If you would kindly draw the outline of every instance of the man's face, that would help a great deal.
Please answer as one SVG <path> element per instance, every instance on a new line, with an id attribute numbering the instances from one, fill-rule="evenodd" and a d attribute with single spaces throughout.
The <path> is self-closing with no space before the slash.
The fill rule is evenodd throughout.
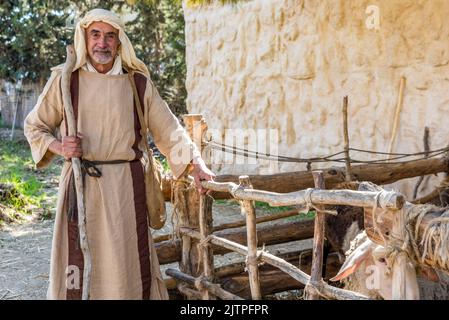
<path id="1" fill-rule="evenodd" d="M 117 53 L 118 48 L 120 43 L 118 35 L 118 30 L 113 27 L 109 24 L 102 22 L 92 22 L 86 30 L 86 45 L 89 57 L 93 64 L 102 64 L 100 65 L 112 64 Z"/>

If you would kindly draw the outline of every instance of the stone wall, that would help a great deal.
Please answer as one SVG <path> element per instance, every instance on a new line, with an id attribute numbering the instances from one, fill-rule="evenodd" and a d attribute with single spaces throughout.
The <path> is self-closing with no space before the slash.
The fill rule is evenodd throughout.
<path id="1" fill-rule="evenodd" d="M 444 148 L 449 142 L 449 18 L 449 0 L 254 0 L 231 5 L 214 5 L 202 7 L 185 7 L 187 58 L 187 107 L 190 113 L 203 113 L 214 134 L 215 141 L 222 139 L 227 128 L 257 128 L 278 130 L 278 154 L 302 158 L 326 155 L 343 150 L 343 138 L 341 105 L 344 96 L 349 95 L 349 139 L 352 147 L 382 151 L 387 151 L 391 136 L 401 77 L 406 78 L 402 109 L 393 152 L 417 152 L 423 149 L 423 136 L 425 125 L 430 128 L 431 149 Z M 267 173 L 267 162 L 252 165 L 214 164 L 213 169 L 221 173 Z M 305 170 L 305 164 L 279 163 L 279 171 Z M 394 185 L 409 196 L 413 181 Z M 353 157 L 367 159 L 366 155 L 353 153 Z"/>

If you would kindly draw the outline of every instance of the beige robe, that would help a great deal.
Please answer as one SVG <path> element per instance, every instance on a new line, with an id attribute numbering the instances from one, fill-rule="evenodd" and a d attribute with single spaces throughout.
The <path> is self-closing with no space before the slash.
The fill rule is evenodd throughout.
<path id="1" fill-rule="evenodd" d="M 103 174 L 100 178 L 85 176 L 85 200 L 87 236 L 92 258 L 92 267 L 90 293 L 90 299 L 167 299 L 168 295 L 162 278 L 147 219 L 142 164 L 138 161 L 118 164 L 105 164 L 97 166 Z M 138 127 L 138 120 L 134 107 L 131 86 L 127 75 L 107 75 L 79 70 L 78 119 L 78 130 L 84 137 L 82 141 L 83 159 L 98 161 L 117 160 L 134 160 L 143 148 Z M 82 290 L 83 259 L 78 240 L 77 217 L 68 217 L 65 199 L 72 170 L 71 163 L 66 161 L 63 166 L 60 180 L 51 258 L 50 281 L 47 297 L 51 299 L 80 299 Z M 175 177 L 181 176 L 192 157 L 192 152 L 197 152 L 192 142 L 162 99 L 151 81 L 147 79 L 144 108 L 144 116 L 156 144 L 162 153 L 166 155 Z M 33 158 L 38 168 L 46 167 L 55 156 L 47 147 L 55 140 L 58 127 L 64 136 L 66 129 L 60 87 L 61 72 L 54 71 L 35 107 L 25 119 L 25 134 L 30 144 Z"/>

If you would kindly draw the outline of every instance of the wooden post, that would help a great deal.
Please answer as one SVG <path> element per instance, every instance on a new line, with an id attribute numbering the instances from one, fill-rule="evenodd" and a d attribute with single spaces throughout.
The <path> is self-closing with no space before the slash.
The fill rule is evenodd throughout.
<path id="1" fill-rule="evenodd" d="M 257 236 L 256 223 L 255 206 L 254 201 L 246 200 L 242 202 L 242 206 L 244 211 L 246 215 L 247 237 L 248 254 L 247 259 L 247 266 L 252 297 L 253 300 L 259 300 L 262 298 L 259 280 L 258 260 L 257 253 Z M 248 176 L 239 176 L 240 187 L 247 189 L 253 189 L 251 184 Z"/>
<path id="2" fill-rule="evenodd" d="M 313 245 L 313 256 L 311 274 L 310 281 L 311 285 L 322 282 L 323 255 L 324 236 L 325 230 L 325 215 L 326 214 L 317 209 L 315 220 L 314 236 Z M 314 179 L 316 189 L 325 189 L 324 175 L 322 171 L 313 171 L 312 173 Z M 307 296 L 308 300 L 319 300 L 320 297 L 317 293 L 307 292 Z M 319 207 L 320 210 L 325 208 Z"/>
<path id="3" fill-rule="evenodd" d="M 201 200 L 201 196 L 195 187 L 189 187 L 184 183 L 180 182 L 177 186 L 175 192 L 175 197 L 179 203 L 183 203 L 179 207 L 179 213 L 180 225 L 196 229 L 200 229 L 200 209 L 208 211 L 203 211 L 204 217 L 211 217 L 212 205 L 207 202 L 211 201 L 208 197 Z M 181 238 L 182 242 L 182 257 L 180 265 L 180 270 L 185 273 L 196 277 L 200 276 L 203 271 L 200 264 L 201 260 L 198 246 L 199 242 L 197 239 L 192 239 L 184 234 Z M 183 116 L 185 127 L 192 140 L 200 151 L 202 146 L 201 141 L 207 127 L 202 115 L 188 115 Z M 203 226 L 205 233 L 208 227 Z M 209 257 L 207 261 L 211 262 Z"/>
<path id="4" fill-rule="evenodd" d="M 200 211 L 199 216 L 201 239 L 202 243 L 201 250 L 203 269 L 203 274 L 207 281 L 213 282 L 214 276 L 214 258 L 212 246 L 211 246 L 205 241 L 209 235 L 213 232 L 212 206 L 212 202 L 208 195 L 200 195 Z M 206 290 L 202 290 L 202 296 L 204 300 L 213 300 L 216 298 Z"/>
<path id="5" fill-rule="evenodd" d="M 348 182 L 352 181 L 351 172 L 350 158 L 349 149 L 349 144 L 348 123 L 348 96 L 345 96 L 343 100 L 343 123 L 344 135 L 344 139 L 345 163 L 346 168 L 345 177 L 345 181 Z"/>
<path id="6" fill-rule="evenodd" d="M 425 158 L 428 158 L 429 153 L 430 149 L 429 136 L 429 127 L 426 126 L 424 131 L 423 144 L 424 144 Z M 423 181 L 425 177 L 426 176 L 420 176 L 414 188 L 413 196 L 413 200 L 416 200 L 419 189 L 419 187 Z"/>
<path id="7" fill-rule="evenodd" d="M 81 169 L 81 163 L 79 158 L 71 158 L 72 168 L 74 175 L 77 199 L 78 219 L 78 224 L 81 250 L 83 255 L 84 264 L 83 279 L 83 285 L 82 300 L 89 300 L 91 268 L 91 257 L 88 242 L 86 228 L 86 222 L 84 200 L 84 192 Z M 76 55 L 73 46 L 70 45 L 66 47 L 67 55 L 67 59 L 62 71 L 61 81 L 61 85 L 63 105 L 66 115 L 66 119 L 68 127 L 68 136 L 77 136 L 77 131 L 71 98 L 70 89 L 70 80 L 76 60 Z"/>

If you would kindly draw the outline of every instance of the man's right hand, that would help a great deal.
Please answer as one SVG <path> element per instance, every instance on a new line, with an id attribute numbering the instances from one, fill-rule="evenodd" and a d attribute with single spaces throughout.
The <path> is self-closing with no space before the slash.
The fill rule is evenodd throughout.
<path id="1" fill-rule="evenodd" d="M 80 158 L 82 155 L 82 135 L 79 133 L 77 137 L 69 136 L 62 137 L 62 141 L 56 140 L 49 145 L 49 150 L 64 157 L 66 159 L 70 159 L 74 157 Z"/>

